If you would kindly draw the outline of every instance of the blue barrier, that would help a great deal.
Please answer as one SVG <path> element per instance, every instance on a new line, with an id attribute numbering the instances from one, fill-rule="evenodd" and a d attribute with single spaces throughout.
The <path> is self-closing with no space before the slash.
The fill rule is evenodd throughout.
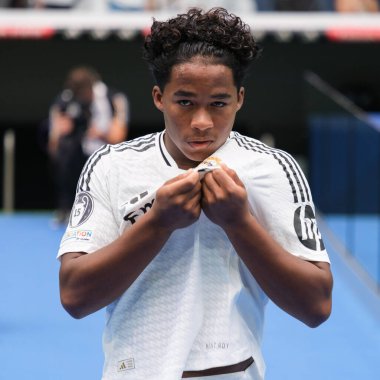
<path id="1" fill-rule="evenodd" d="M 368 275 L 380 292 L 380 132 L 371 123 L 364 112 L 352 104 L 334 89 L 315 75 L 310 73 L 305 76 L 308 85 L 307 99 L 309 136 L 309 180 L 315 205 L 322 214 L 334 233 L 344 245 L 348 253 L 354 257 Z"/>
<path id="2" fill-rule="evenodd" d="M 325 213 L 368 214 L 375 214 L 380 213 L 380 133 L 363 122 L 351 116 L 326 116 L 314 115 L 309 118 L 310 136 L 310 182 L 313 192 L 314 200 L 321 212 Z"/>

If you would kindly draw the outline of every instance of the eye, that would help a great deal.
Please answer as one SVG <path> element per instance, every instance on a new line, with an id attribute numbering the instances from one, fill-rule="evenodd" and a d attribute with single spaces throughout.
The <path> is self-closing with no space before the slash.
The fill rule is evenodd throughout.
<path id="1" fill-rule="evenodd" d="M 179 100 L 177 103 L 182 106 L 188 106 L 192 105 L 192 102 L 189 100 L 182 99 L 184 100 Z"/>
<path id="2" fill-rule="evenodd" d="M 215 101 L 217 102 L 213 102 L 212 105 L 212 106 L 216 107 L 221 108 L 225 106 L 226 106 L 227 103 L 219 101 Z"/>

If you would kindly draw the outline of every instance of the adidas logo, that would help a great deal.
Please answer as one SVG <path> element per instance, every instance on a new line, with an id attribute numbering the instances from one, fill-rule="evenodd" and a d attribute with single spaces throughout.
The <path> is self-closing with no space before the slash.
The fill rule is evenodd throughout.
<path id="1" fill-rule="evenodd" d="M 118 372 L 126 371 L 127 370 L 134 369 L 135 367 L 134 358 L 128 358 L 130 359 L 125 359 L 118 362 Z"/>

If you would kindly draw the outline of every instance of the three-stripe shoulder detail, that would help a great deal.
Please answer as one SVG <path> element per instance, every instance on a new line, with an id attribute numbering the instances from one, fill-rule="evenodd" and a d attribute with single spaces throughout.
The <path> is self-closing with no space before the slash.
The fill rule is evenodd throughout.
<path id="1" fill-rule="evenodd" d="M 126 141 L 115 146 L 114 150 L 117 152 L 121 152 L 127 150 L 133 150 L 137 152 L 143 152 L 155 146 L 156 144 L 156 137 L 157 133 L 153 133 L 139 138 L 133 139 L 135 140 Z"/>
<path id="2" fill-rule="evenodd" d="M 294 203 L 305 202 L 311 202 L 311 195 L 310 190 L 302 172 L 293 157 L 286 152 L 279 149 L 272 148 L 264 144 L 259 141 L 242 135 L 235 131 L 232 138 L 237 142 L 239 147 L 262 154 L 266 154 L 271 156 L 278 162 L 285 174 L 291 188 L 294 200 Z"/>
<path id="3" fill-rule="evenodd" d="M 122 152 L 126 150 L 132 150 L 138 152 L 143 152 L 148 150 L 156 145 L 156 133 L 154 133 L 149 135 L 115 145 L 105 145 L 96 151 L 87 161 L 83 169 L 77 185 L 77 191 L 90 191 L 90 185 L 91 177 L 95 167 L 104 156 L 109 155 L 112 151 L 117 153 Z"/>

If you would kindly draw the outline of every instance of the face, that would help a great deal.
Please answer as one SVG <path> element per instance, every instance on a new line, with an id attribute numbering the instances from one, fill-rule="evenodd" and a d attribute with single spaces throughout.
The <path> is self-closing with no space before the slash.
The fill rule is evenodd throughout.
<path id="1" fill-rule="evenodd" d="M 93 100 L 94 96 L 93 90 L 92 86 L 85 86 L 81 88 L 76 92 L 76 100 L 83 105 L 87 106 L 90 105 Z"/>
<path id="2" fill-rule="evenodd" d="M 219 64 L 214 64 L 201 58 L 195 58 L 185 63 L 173 66 L 170 78 L 162 92 L 158 86 L 153 87 L 153 97 L 156 107 L 163 112 L 165 124 L 165 144 L 167 149 L 180 168 L 187 169 L 195 166 L 216 151 L 227 139 L 232 129 L 236 113 L 242 107 L 244 96 L 244 88 L 237 89 L 234 83 L 232 70 L 226 66 Z"/>

